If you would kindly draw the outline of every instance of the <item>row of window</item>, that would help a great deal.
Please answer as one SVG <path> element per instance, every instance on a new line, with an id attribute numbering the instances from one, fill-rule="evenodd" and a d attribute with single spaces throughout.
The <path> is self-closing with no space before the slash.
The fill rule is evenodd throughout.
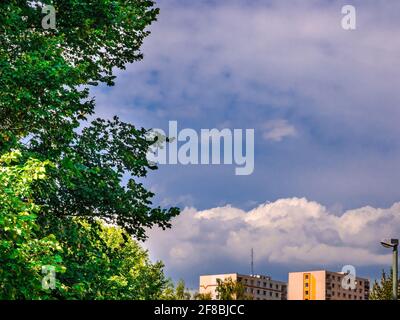
<path id="1" fill-rule="evenodd" d="M 346 298 L 352 300 L 363 300 L 363 297 L 361 296 L 357 297 L 355 294 L 354 296 L 349 294 L 350 295 L 344 294 L 346 293 L 340 294 L 342 293 L 337 293 L 337 297 L 341 297 Z M 332 292 L 332 297 L 335 296 L 335 292 Z"/>
<path id="2" fill-rule="evenodd" d="M 350 295 L 347 297 L 347 299 L 352 300 L 363 300 L 363 297 L 359 297 Z M 346 298 L 346 295 L 343 295 L 343 298 Z M 340 294 L 338 294 L 339 299 L 340 298 Z"/>
<path id="3" fill-rule="evenodd" d="M 270 297 L 273 297 L 274 293 L 276 298 L 280 298 L 279 297 L 280 294 L 278 292 L 274 292 L 270 291 L 262 290 L 257 289 L 257 290 L 251 288 L 247 288 L 246 291 L 249 293 L 254 294 L 267 296 L 268 293 Z"/>
<path id="4" fill-rule="evenodd" d="M 262 286 L 266 288 L 268 287 L 268 283 L 266 282 L 257 281 L 256 284 L 259 288 L 260 287 Z M 245 278 L 244 280 L 244 284 L 253 286 L 255 285 L 255 281 L 253 280 L 249 280 Z M 278 290 L 280 289 L 280 286 L 277 284 L 275 284 L 275 289 Z M 269 283 L 269 288 L 272 289 L 274 287 L 272 283 Z M 241 280 L 240 278 L 239 281 Z"/>
<path id="5" fill-rule="evenodd" d="M 342 280 L 342 276 L 337 276 L 328 274 L 327 277 L 328 280 L 331 279 L 335 281 L 336 280 L 341 282 Z M 361 286 L 365 283 L 361 280 L 357 280 L 357 284 Z"/>
<path id="6" fill-rule="evenodd" d="M 332 283 L 329 288 L 329 286 L 328 285 L 328 289 L 330 288 L 335 289 L 336 287 L 335 288 L 335 283 Z M 352 291 L 357 292 L 357 288 L 353 290 L 351 289 L 343 289 L 347 291 Z M 362 293 L 363 291 L 362 289 L 358 289 L 359 293 Z M 340 285 L 339 284 L 337 288 L 339 288 L 339 289 L 343 287 Z"/>

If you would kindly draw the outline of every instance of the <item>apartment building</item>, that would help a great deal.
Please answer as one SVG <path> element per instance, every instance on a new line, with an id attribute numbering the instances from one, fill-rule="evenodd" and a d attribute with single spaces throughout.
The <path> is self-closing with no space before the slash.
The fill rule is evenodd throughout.
<path id="1" fill-rule="evenodd" d="M 332 272 L 324 270 L 320 270 L 318 271 L 296 272 L 289 273 L 288 286 L 288 300 L 368 300 L 370 285 L 369 280 L 364 278 L 356 277 L 355 284 L 355 289 L 345 289 L 342 285 L 343 278 L 347 275 L 342 272 Z"/>
<path id="2" fill-rule="evenodd" d="M 244 275 L 236 273 L 230 274 L 208 275 L 201 275 L 200 280 L 199 293 L 211 293 L 213 299 L 217 299 L 216 291 L 217 283 L 217 279 L 225 280 L 230 278 L 234 281 L 242 283 L 245 289 L 246 294 L 250 296 L 255 300 L 287 300 L 287 284 L 284 282 L 273 280 L 269 276 L 259 275 Z"/>

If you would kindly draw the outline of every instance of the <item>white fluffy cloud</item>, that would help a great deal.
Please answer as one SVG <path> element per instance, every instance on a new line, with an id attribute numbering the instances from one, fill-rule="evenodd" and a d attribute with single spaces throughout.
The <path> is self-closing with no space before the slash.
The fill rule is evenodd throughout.
<path id="1" fill-rule="evenodd" d="M 273 141 L 277 142 L 282 141 L 283 138 L 288 137 L 294 136 L 296 135 L 296 131 L 295 127 L 288 123 L 288 121 L 284 119 L 279 119 L 277 120 L 271 120 L 266 122 L 263 126 L 264 131 L 263 136 L 264 139 Z"/>
<path id="2" fill-rule="evenodd" d="M 254 248 L 256 252 L 256 262 L 279 263 L 297 267 L 303 264 L 325 265 L 352 264 L 356 266 L 387 265 L 390 261 L 390 256 L 380 248 L 379 242 L 382 238 L 399 236 L 400 230 L 400 202 L 385 210 L 367 207 L 347 211 L 339 216 L 332 213 L 320 204 L 303 198 L 288 198 L 261 205 L 247 212 L 229 205 L 202 211 L 187 207 L 174 221 L 172 229 L 164 231 L 154 229 L 149 232 L 149 239 L 146 245 L 155 258 L 163 260 L 170 269 L 189 270 L 199 264 L 212 264 L 217 258 L 239 262 L 248 257 L 250 248 Z"/>

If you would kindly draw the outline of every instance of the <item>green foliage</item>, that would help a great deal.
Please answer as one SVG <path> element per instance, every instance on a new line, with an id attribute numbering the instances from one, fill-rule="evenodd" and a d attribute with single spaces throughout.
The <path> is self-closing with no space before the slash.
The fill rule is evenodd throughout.
<path id="1" fill-rule="evenodd" d="M 53 233 L 42 237 L 38 236 L 40 231 L 36 220 L 39 208 L 32 200 L 31 184 L 37 180 L 45 178 L 45 171 L 50 162 L 40 162 L 31 158 L 25 162 L 21 162 L 21 153 L 16 150 L 0 157 L 0 267 L 0 299 L 21 299 L 25 298 L 36 299 L 49 297 L 52 293 L 42 290 L 41 277 L 42 266 L 51 265 L 55 267 L 57 272 L 63 272 L 62 261 L 60 254 L 62 250 Z"/>
<path id="2" fill-rule="evenodd" d="M 69 218 L 48 224 L 46 231 L 37 224 L 37 216 L 40 212 L 40 207 L 32 201 L 31 183 L 45 179 L 46 168 L 52 167 L 50 163 L 31 159 L 21 163 L 21 152 L 14 151 L 0 158 L 0 281 L 0 299 L 159 299 L 168 283 L 163 274 L 163 265 L 159 262 L 152 264 L 149 260 L 148 255 L 128 233 L 120 228 L 106 225 L 100 221 L 91 223 L 81 218 Z M 55 267 L 57 281 L 55 290 L 43 290 L 42 285 L 42 267 L 48 265 Z"/>
<path id="3" fill-rule="evenodd" d="M 388 277 L 383 269 L 380 282 L 376 281 L 376 279 L 372 287 L 369 298 L 371 300 L 392 300 L 393 298 L 392 294 L 393 292 L 393 273 L 391 269 L 390 273 Z M 400 287 L 399 285 L 398 292 L 398 297 L 400 297 Z"/>
<path id="4" fill-rule="evenodd" d="M 174 282 L 170 279 L 169 278 L 166 283 L 160 296 L 161 301 L 162 300 L 191 300 L 192 296 L 188 289 L 186 287 L 184 280 L 179 280 L 175 287 Z"/>
<path id="5" fill-rule="evenodd" d="M 29 153 L 50 160 L 58 165 L 49 170 L 49 178 L 36 186 L 36 201 L 43 206 L 46 213 L 46 219 L 52 216 L 56 219 L 74 215 L 88 218 L 99 217 L 109 222 L 121 226 L 139 239 L 145 239 L 145 229 L 155 225 L 164 228 L 170 227 L 169 220 L 180 212 L 177 208 L 165 209 L 151 207 L 152 192 L 146 190 L 141 183 L 136 183 L 134 177 L 146 177 L 148 169 L 152 169 L 146 158 L 146 154 L 153 141 L 146 141 L 146 129 L 137 130 L 133 125 L 121 122 L 117 117 L 110 121 L 97 119 L 88 127 L 84 128 L 81 134 L 76 136 L 73 145 L 65 146 L 57 153 L 48 145 L 32 146 Z M 127 183 L 123 185 L 123 179 L 128 179 Z"/>
<path id="6" fill-rule="evenodd" d="M 147 131 L 122 122 L 118 118 L 108 121 L 97 119 L 90 124 L 86 123 L 87 117 L 94 113 L 95 101 L 89 95 L 89 88 L 101 83 L 112 86 L 115 78 L 113 72 L 115 68 L 124 69 L 126 64 L 142 59 L 140 48 L 144 39 L 149 33 L 146 29 L 156 18 L 159 11 L 152 1 L 144 0 L 50 0 L 45 2 L 56 7 L 56 30 L 44 30 L 41 26 L 42 14 L 41 1 L 3 0 L 0 4 L 0 264 L 0 298 L 7 299 L 156 299 L 170 296 L 170 282 L 165 279 L 160 261 L 152 265 L 147 254 L 132 237 L 145 239 L 145 229 L 156 225 L 163 228 L 170 227 L 169 220 L 180 212 L 176 207 L 168 210 L 152 207 L 152 194 L 134 179 L 146 177 L 148 170 L 156 169 L 146 159 L 147 150 L 155 141 L 146 141 Z M 41 285 L 42 276 L 41 267 L 45 265 L 55 266 L 57 282 L 55 290 L 44 290 Z M 79 134 L 77 129 L 81 124 L 85 127 Z"/>
<path id="7" fill-rule="evenodd" d="M 159 300 L 176 300 L 175 289 L 175 287 L 173 281 L 169 278 L 168 278 L 161 294 L 159 298 L 161 299 Z"/>
<path id="8" fill-rule="evenodd" d="M 90 224 L 86 220 L 79 218 L 71 218 L 53 227 L 52 231 L 56 234 L 63 249 L 62 258 L 67 271 L 57 277 L 62 286 L 53 292 L 54 298 L 73 299 L 133 299 L 137 300 L 150 299 L 159 299 L 168 282 L 165 278 L 163 272 L 163 266 L 161 262 L 153 264 L 149 261 L 148 254 L 127 232 L 120 228 L 104 224 L 101 220 Z"/>
<path id="9" fill-rule="evenodd" d="M 144 29 L 156 19 L 159 10 L 154 7 L 153 1 L 137 0 L 89 0 L 85 1 L 69 0 L 49 0 L 45 2 L 56 8 L 56 29 L 43 29 L 40 24 L 43 17 L 39 1 L 9 0 L 1 0 L 0 5 L 0 86 L 2 90 L 0 97 L 0 149 L 11 145 L 20 139 L 29 135 L 36 141 L 50 141 L 54 144 L 64 144 L 73 138 L 73 129 L 78 127 L 80 120 L 93 113 L 94 101 L 89 98 L 89 86 L 101 84 L 114 85 L 113 68 L 125 69 L 125 64 L 142 59 L 140 47 L 149 32 Z"/>
<path id="10" fill-rule="evenodd" d="M 156 169 L 146 160 L 146 153 L 154 141 L 146 141 L 146 130 L 121 122 L 116 118 L 112 121 L 97 120 L 89 124 L 85 123 L 87 116 L 94 113 L 95 100 L 89 97 L 89 88 L 100 83 L 114 85 L 113 69 L 117 68 L 124 69 L 126 64 L 142 59 L 140 48 L 144 39 L 149 33 L 146 29 L 156 18 L 159 11 L 152 1 L 138 0 L 91 0 L 87 1 L 65 0 L 54 0 L 46 2 L 56 8 L 56 30 L 41 28 L 42 15 L 39 1 L 6 0 L 0 3 L 0 153 L 15 148 L 21 149 L 25 158 L 33 157 L 44 161 L 49 159 L 54 165 L 49 172 L 47 180 L 33 185 L 36 204 L 41 205 L 47 220 L 62 218 L 72 215 L 91 219 L 99 217 L 123 227 L 139 239 L 145 239 L 144 229 L 156 225 L 165 228 L 170 227 L 169 220 L 180 212 L 176 207 L 166 210 L 151 207 L 153 194 L 133 179 L 145 177 L 149 169 Z M 76 129 L 81 125 L 86 126 L 80 135 Z M 130 180 L 127 184 L 123 184 L 124 177 Z"/>
<path id="11" fill-rule="evenodd" d="M 191 294 L 187 289 L 184 280 L 181 279 L 177 284 L 175 290 L 175 300 L 190 300 L 191 298 Z"/>
<path id="12" fill-rule="evenodd" d="M 251 300 L 252 298 L 245 293 L 245 289 L 242 283 L 232 280 L 232 278 L 229 278 L 224 280 L 220 279 L 217 279 L 217 286 L 216 291 L 218 300 Z"/>
<path id="13" fill-rule="evenodd" d="M 206 292 L 208 293 L 197 293 L 194 295 L 194 299 L 197 300 L 212 300 L 212 296 L 211 292 Z"/>

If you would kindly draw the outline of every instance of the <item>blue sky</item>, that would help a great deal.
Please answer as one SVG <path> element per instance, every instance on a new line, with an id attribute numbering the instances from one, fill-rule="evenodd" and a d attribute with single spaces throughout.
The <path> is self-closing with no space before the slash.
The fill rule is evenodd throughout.
<path id="1" fill-rule="evenodd" d="M 193 166 L 167 165 L 150 174 L 145 184 L 157 193 L 156 203 L 166 206 L 177 205 L 185 211 L 175 220 L 172 232 L 150 231 L 150 239 L 146 244 L 154 259 L 161 259 L 167 264 L 166 272 L 175 279 L 184 278 L 192 288 L 197 286 L 198 273 L 249 272 L 250 247 L 255 246 L 257 271 L 285 280 L 287 271 L 322 267 L 336 270 L 347 264 L 354 264 L 363 275 L 375 277 L 390 261 L 385 251 L 379 248 L 379 236 L 399 236 L 400 209 L 395 205 L 400 198 L 400 151 L 398 138 L 400 134 L 400 83 L 398 58 L 400 54 L 399 21 L 400 2 L 394 0 L 380 1 L 295 1 L 199 1 L 168 0 L 158 2 L 161 13 L 143 47 L 144 60 L 129 66 L 125 71 L 117 71 L 116 87 L 95 89 L 98 116 L 109 117 L 117 113 L 123 120 L 148 128 L 167 128 L 169 120 L 178 120 L 178 128 L 230 128 L 255 129 L 255 172 L 249 176 L 234 176 L 234 166 Z M 357 30 L 347 32 L 341 28 L 341 9 L 343 4 L 353 4 L 357 10 Z M 317 212 L 306 221 L 297 212 L 307 217 L 310 212 Z M 258 235 L 259 241 L 252 238 L 252 234 Z"/>

